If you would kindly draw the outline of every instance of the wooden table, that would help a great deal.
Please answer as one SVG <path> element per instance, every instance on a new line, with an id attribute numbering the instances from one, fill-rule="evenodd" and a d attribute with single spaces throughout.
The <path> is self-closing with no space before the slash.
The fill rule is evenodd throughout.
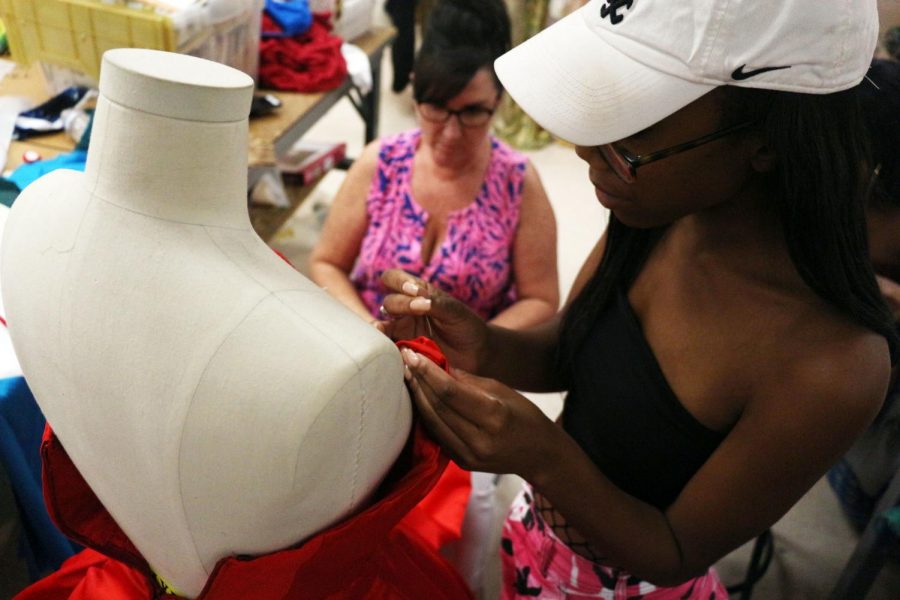
<path id="1" fill-rule="evenodd" d="M 366 125 L 365 138 L 367 143 L 378 136 L 378 117 L 381 57 L 386 46 L 392 42 L 396 33 L 394 28 L 374 28 L 352 41 L 369 55 L 373 77 L 373 87 L 369 94 L 362 97 L 348 79 L 339 87 L 328 92 L 307 94 L 268 91 L 282 101 L 282 106 L 272 114 L 254 119 L 250 124 L 249 165 L 251 169 L 273 167 L 277 157 L 284 154 L 316 122 L 333 106 L 345 96 L 350 98 Z"/>
<path id="2" fill-rule="evenodd" d="M 252 188 L 265 172 L 277 170 L 277 158 L 283 155 L 331 108 L 344 97 L 348 97 L 365 123 L 365 142 L 370 142 L 378 136 L 378 124 L 380 89 L 380 68 L 383 51 L 395 39 L 396 31 L 391 27 L 373 28 L 352 41 L 368 55 L 372 69 L 373 87 L 367 95 L 362 95 L 348 79 L 339 87 L 328 92 L 313 94 L 270 92 L 282 101 L 282 106 L 275 113 L 253 120 L 250 125 L 248 187 Z M 253 227 L 263 240 L 268 242 L 303 202 L 317 185 L 318 181 L 302 187 L 286 185 L 285 190 L 291 205 L 285 208 L 251 205 L 250 212 Z"/>
<path id="3" fill-rule="evenodd" d="M 0 96 L 17 96 L 27 98 L 37 105 L 45 101 L 48 95 L 47 88 L 43 75 L 37 64 L 29 67 L 19 65 L 0 82 Z M 44 160 L 52 158 L 59 154 L 71 151 L 74 146 L 73 142 L 64 132 L 37 137 L 24 142 L 12 141 L 7 156 L 6 169 L 14 169 L 23 163 L 22 155 L 29 150 L 36 150 Z"/>
<path id="4" fill-rule="evenodd" d="M 393 40 L 396 34 L 394 28 L 382 27 L 372 29 L 351 42 L 366 51 L 372 68 L 373 88 L 368 94 L 362 95 L 348 78 L 342 85 L 331 91 L 319 93 L 299 93 L 260 89 L 259 93 L 273 94 L 282 102 L 281 107 L 272 114 L 250 120 L 248 147 L 248 190 L 252 187 L 266 171 L 277 172 L 277 159 L 290 149 L 325 113 L 344 97 L 350 98 L 365 124 L 365 142 L 377 138 L 380 89 L 380 66 L 384 50 Z M 249 204 L 251 221 L 257 233 L 264 241 L 269 241 L 281 226 L 295 211 L 315 187 L 318 181 L 305 186 L 285 186 L 290 206 L 282 208 Z M 38 66 L 29 67 L 19 66 L 0 83 L 0 95 L 25 96 L 38 104 L 46 100 L 48 93 L 44 78 Z M 75 144 L 64 132 L 30 139 L 24 142 L 11 142 L 6 168 L 13 169 L 23 163 L 22 156 L 28 150 L 36 150 L 45 160 L 71 150 Z"/>

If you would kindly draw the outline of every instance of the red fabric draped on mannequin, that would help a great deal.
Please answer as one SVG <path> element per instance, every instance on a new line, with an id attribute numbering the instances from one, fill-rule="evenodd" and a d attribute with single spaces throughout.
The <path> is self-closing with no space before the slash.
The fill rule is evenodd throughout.
<path id="1" fill-rule="evenodd" d="M 438 550 L 446 544 L 461 539 L 461 530 L 469 497 L 471 492 L 471 477 L 469 472 L 463 470 L 453 462 L 449 460 L 447 467 L 437 483 L 429 493 L 402 521 L 402 526 L 415 533 L 434 550 Z M 449 363 L 436 344 L 424 336 L 411 340 L 402 340 L 396 343 L 399 348 L 407 347 L 430 359 L 444 370 L 449 370 Z"/>
<path id="2" fill-rule="evenodd" d="M 439 479 L 448 461 L 437 446 L 417 426 L 405 449 L 375 495 L 381 499 L 361 513 L 309 539 L 298 548 L 280 551 L 259 557 L 230 557 L 220 560 L 198 598 L 202 600 L 284 600 L 306 598 L 343 600 L 364 599 L 453 600 L 471 598 L 471 594 L 458 574 L 415 530 L 401 520 L 423 499 Z M 98 500 L 71 461 L 61 444 L 48 427 L 42 445 L 45 501 L 53 519 L 66 535 L 89 548 L 69 560 L 56 572 L 17 595 L 15 600 L 92 600 L 177 599 L 161 590 L 147 563 Z M 434 352 L 416 339 L 414 349 L 424 354 Z"/>

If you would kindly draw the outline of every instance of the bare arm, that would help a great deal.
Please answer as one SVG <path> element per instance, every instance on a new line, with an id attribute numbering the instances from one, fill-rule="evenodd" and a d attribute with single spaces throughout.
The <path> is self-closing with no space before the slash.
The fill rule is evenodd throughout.
<path id="1" fill-rule="evenodd" d="M 544 322 L 556 313 L 559 303 L 559 286 L 557 268 L 557 240 L 555 216 L 535 168 L 528 162 L 524 176 L 519 224 L 513 247 L 513 275 L 518 295 L 518 301 L 493 318 L 490 323 L 510 329 L 522 329 Z"/>
<path id="2" fill-rule="evenodd" d="M 492 324 L 488 325 L 461 303 L 439 290 L 431 289 L 427 282 L 397 269 L 387 271 L 382 278 L 386 288 L 394 292 L 386 297 L 384 303 L 389 312 L 399 318 L 386 326 L 385 332 L 394 339 L 409 337 L 410 333 L 426 331 L 442 348 L 452 364 L 468 371 L 499 380 L 518 389 L 528 391 L 561 391 L 563 386 L 557 370 L 556 354 L 564 311 L 556 314 L 549 320 L 539 325 L 522 330 L 512 330 Z M 574 283 L 570 298 L 576 296 L 599 266 L 606 248 L 605 232 L 584 263 Z"/>
<path id="3" fill-rule="evenodd" d="M 311 279 L 364 319 L 371 321 L 372 317 L 349 278 L 349 274 L 359 253 L 367 226 L 366 198 L 377 167 L 380 142 L 376 140 L 367 146 L 348 172 L 344 181 L 335 197 L 320 238 L 311 255 L 309 266 Z"/>
<path id="4" fill-rule="evenodd" d="M 882 401 L 890 366 L 882 338 L 865 333 L 852 342 L 806 360 L 763 383 L 746 406 L 742 416 L 720 446 L 664 512 L 621 491 L 600 472 L 578 445 L 525 399 L 497 382 L 455 372 L 452 377 L 404 351 L 404 359 L 410 368 L 410 386 L 427 427 L 463 467 L 492 472 L 515 472 L 526 478 L 566 517 L 567 521 L 618 566 L 657 585 L 674 585 L 703 573 L 717 559 L 770 526 L 788 510 L 850 445 L 875 415 Z"/>
<path id="5" fill-rule="evenodd" d="M 565 307 L 548 322 L 525 332 L 515 332 L 495 327 L 490 328 L 489 349 L 486 353 L 487 358 L 476 372 L 480 375 L 498 380 L 519 390 L 534 392 L 563 391 L 563 385 L 556 368 L 556 354 L 562 322 L 571 303 L 578 295 L 598 269 L 606 250 L 607 236 L 604 232 L 582 265 L 570 291 Z"/>
<path id="6" fill-rule="evenodd" d="M 683 574 L 695 574 L 749 539 L 758 535 L 784 515 L 849 447 L 871 422 L 883 403 L 890 371 L 889 359 L 884 339 L 872 332 L 836 350 L 819 356 L 812 356 L 780 376 L 775 374 L 757 397 L 747 405 L 742 416 L 722 444 L 692 479 L 666 514 L 684 550 Z"/>

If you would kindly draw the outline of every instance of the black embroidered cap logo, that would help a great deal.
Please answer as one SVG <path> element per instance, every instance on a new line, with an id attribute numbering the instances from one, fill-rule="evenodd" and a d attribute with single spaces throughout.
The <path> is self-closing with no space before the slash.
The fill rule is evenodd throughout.
<path id="1" fill-rule="evenodd" d="M 619 10 L 624 9 L 631 9 L 634 0 L 608 0 L 601 8 L 600 12 L 601 18 L 605 18 L 609 17 L 610 22 L 613 26 L 619 24 L 624 18 L 624 16 L 619 14 Z"/>
<path id="2" fill-rule="evenodd" d="M 760 74 L 772 71 L 787 69 L 791 68 L 790 64 L 786 66 L 765 67 L 747 71 L 743 71 L 747 64 L 744 64 L 734 70 L 731 76 L 733 80 L 740 81 L 745 80 Z"/>

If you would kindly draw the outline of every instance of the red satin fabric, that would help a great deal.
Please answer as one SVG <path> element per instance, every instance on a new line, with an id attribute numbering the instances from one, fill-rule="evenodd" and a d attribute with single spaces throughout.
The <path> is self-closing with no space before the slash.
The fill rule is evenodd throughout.
<path id="1" fill-rule="evenodd" d="M 59 570 L 31 586 L 16 596 L 13 600 L 47 600 L 54 599 L 81 600 L 127 600 L 157 598 L 175 599 L 175 597 L 163 594 L 155 595 L 156 591 L 145 574 L 140 571 L 91 549 L 86 549 L 63 563 Z"/>
<path id="2" fill-rule="evenodd" d="M 461 469 L 453 461 L 449 461 L 448 465 L 438 482 L 428 495 L 403 519 L 402 525 L 415 532 L 434 550 L 439 550 L 444 544 L 461 539 L 461 529 L 471 489 L 471 478 L 470 473 Z M 449 363 L 437 345 L 427 337 L 421 336 L 412 340 L 403 340 L 396 342 L 399 348 L 409 348 L 430 359 L 443 369 L 449 372 Z"/>
<path id="3" fill-rule="evenodd" d="M 448 461 L 438 448 L 417 425 L 407 446 L 378 491 L 379 501 L 361 513 L 311 538 L 300 547 L 253 558 L 230 557 L 220 560 L 198 599 L 203 600 L 272 600 L 307 599 L 351 600 L 361 599 L 456 600 L 473 597 L 459 575 L 411 525 L 400 520 L 422 500 L 439 479 Z M 17 595 L 16 600 L 94 600 L 177 599 L 161 591 L 144 559 L 110 516 L 74 466 L 60 443 L 48 426 L 42 446 L 45 499 L 52 518 L 66 535 L 89 548 L 70 559 L 56 572 Z M 411 346 L 426 355 L 437 347 L 420 349 L 417 339 Z"/>

